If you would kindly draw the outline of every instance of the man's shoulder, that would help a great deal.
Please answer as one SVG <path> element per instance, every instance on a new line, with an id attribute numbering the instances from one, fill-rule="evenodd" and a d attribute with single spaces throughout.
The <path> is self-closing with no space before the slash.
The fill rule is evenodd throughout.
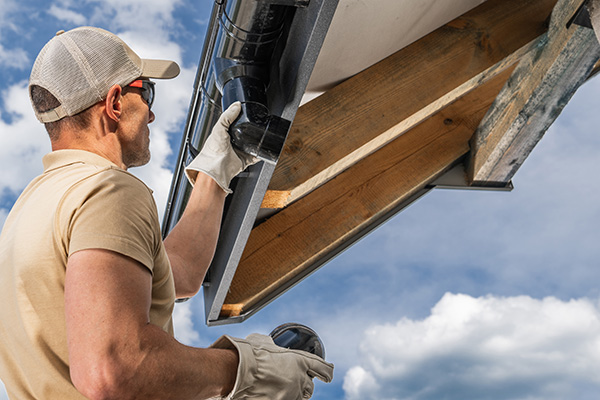
<path id="1" fill-rule="evenodd" d="M 132 189 L 143 190 L 151 194 L 152 192 L 145 184 L 145 183 L 132 174 L 125 170 L 120 168 L 107 159 L 97 154 L 82 150 L 68 149 L 54 151 L 46 155 L 43 160 L 45 170 L 42 176 L 42 180 L 60 185 L 73 186 L 100 186 L 113 185 L 126 187 Z"/>
<path id="2" fill-rule="evenodd" d="M 70 165 L 58 174 L 67 177 L 73 187 L 84 189 L 88 188 L 94 190 L 99 187 L 109 187 L 120 188 L 129 191 L 137 191 L 152 194 L 152 192 L 143 181 L 130 173 L 117 167 L 109 166 L 100 167 L 82 163 Z"/>
<path id="3" fill-rule="evenodd" d="M 118 204 L 120 209 L 125 210 L 135 207 L 152 208 L 156 207 L 151 190 L 139 179 L 130 173 L 116 167 L 106 167 L 100 168 L 84 164 L 69 166 L 70 171 L 63 171 L 63 175 L 70 175 L 61 203 L 68 208 L 78 208 L 91 201 L 98 201 Z"/>
<path id="4" fill-rule="evenodd" d="M 134 175 L 117 167 L 105 167 L 107 168 L 98 169 L 94 171 L 90 171 L 91 173 L 85 178 L 86 184 L 105 185 L 113 185 L 126 188 L 143 191 L 152 194 L 151 190 L 144 182 Z"/>

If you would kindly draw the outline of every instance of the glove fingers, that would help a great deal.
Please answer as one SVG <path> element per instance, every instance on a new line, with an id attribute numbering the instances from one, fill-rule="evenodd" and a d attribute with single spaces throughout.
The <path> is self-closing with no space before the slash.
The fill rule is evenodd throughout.
<path id="1" fill-rule="evenodd" d="M 226 153 L 231 147 L 231 139 L 228 131 L 229 127 L 239 114 L 241 110 L 241 102 L 235 102 L 226 110 L 222 113 L 211 132 L 204 145 L 214 152 L 219 153 Z"/>
<path id="2" fill-rule="evenodd" d="M 254 333 L 247 336 L 246 339 L 248 341 L 254 345 L 261 345 L 259 344 L 273 346 L 275 345 L 273 340 L 270 336 L 259 334 Z"/>
<path id="3" fill-rule="evenodd" d="M 230 139 L 229 135 L 226 130 L 222 129 L 213 129 L 211 134 L 206 141 L 204 145 L 207 149 L 215 153 L 221 154 L 227 152 L 230 146 Z M 218 124 L 215 128 L 219 126 Z"/>
<path id="4" fill-rule="evenodd" d="M 305 385 L 302 391 L 301 396 L 302 394 L 302 399 L 309 399 L 312 397 L 314 390 L 314 384 L 312 380 L 313 379 L 306 379 Z"/>
<path id="5" fill-rule="evenodd" d="M 235 120 L 239 115 L 241 111 L 241 102 L 234 102 L 223 112 L 219 118 L 218 123 L 225 128 L 228 129 L 229 127 Z"/>
<path id="6" fill-rule="evenodd" d="M 258 163 L 260 160 L 257 158 L 242 151 L 235 148 L 234 149 L 235 152 L 238 157 L 242 161 L 244 170 L 249 166 Z"/>
<path id="7" fill-rule="evenodd" d="M 308 369 L 307 373 L 311 378 L 315 377 L 324 382 L 327 383 L 331 382 L 333 378 L 334 365 L 321 360 L 309 359 L 307 361 L 308 365 Z"/>

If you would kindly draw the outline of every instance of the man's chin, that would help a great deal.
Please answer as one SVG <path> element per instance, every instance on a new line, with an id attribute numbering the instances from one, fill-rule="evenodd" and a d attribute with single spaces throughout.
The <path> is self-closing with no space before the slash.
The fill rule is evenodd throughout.
<path id="1" fill-rule="evenodd" d="M 128 168 L 140 167 L 145 165 L 149 163 L 151 158 L 151 154 L 148 150 L 147 154 L 140 154 L 136 155 L 135 159 L 133 159 L 127 164 Z"/>

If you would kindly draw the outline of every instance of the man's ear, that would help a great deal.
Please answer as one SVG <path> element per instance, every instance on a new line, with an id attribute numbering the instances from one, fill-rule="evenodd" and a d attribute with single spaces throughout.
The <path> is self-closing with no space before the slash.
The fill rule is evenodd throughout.
<path id="1" fill-rule="evenodd" d="M 105 101 L 105 110 L 108 117 L 115 122 L 119 122 L 122 111 L 122 89 L 120 85 L 115 84 L 110 88 Z"/>

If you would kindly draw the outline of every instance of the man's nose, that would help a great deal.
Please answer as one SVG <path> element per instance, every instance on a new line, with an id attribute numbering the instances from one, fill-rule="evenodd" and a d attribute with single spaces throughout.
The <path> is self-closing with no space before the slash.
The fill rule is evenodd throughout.
<path id="1" fill-rule="evenodd" d="M 149 122 L 147 123 L 152 123 L 155 119 L 155 115 L 152 110 L 149 110 Z"/>

